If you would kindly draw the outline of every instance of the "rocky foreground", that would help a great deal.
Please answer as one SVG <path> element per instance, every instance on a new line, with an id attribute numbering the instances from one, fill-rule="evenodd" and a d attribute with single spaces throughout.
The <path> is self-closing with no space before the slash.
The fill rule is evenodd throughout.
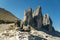
<path id="1" fill-rule="evenodd" d="M 46 33 L 42 31 L 32 30 L 30 31 L 32 32 L 24 32 L 16 30 L 5 30 L 7 31 L 2 31 L 0 34 L 0 40 L 60 40 L 60 37 L 53 36 Z"/>

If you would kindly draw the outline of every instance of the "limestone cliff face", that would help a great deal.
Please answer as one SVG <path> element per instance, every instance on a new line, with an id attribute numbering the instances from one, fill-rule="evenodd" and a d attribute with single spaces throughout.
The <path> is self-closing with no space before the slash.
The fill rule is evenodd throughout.
<path id="1" fill-rule="evenodd" d="M 51 24 L 50 18 L 48 14 L 45 14 L 43 17 L 43 25 L 47 25 Z"/>
<path id="2" fill-rule="evenodd" d="M 42 17 L 41 7 L 40 6 L 38 7 L 34 10 L 33 15 L 34 23 L 37 23 L 35 24 L 39 30 L 42 26 L 43 16 Z"/>
<path id="3" fill-rule="evenodd" d="M 43 26 L 47 28 L 48 28 L 49 31 L 52 31 L 53 30 L 52 25 L 52 21 L 48 14 L 45 14 L 43 17 Z"/>
<path id="4" fill-rule="evenodd" d="M 41 7 L 39 7 L 41 6 L 37 7 L 33 12 L 31 8 L 24 12 L 24 23 L 27 27 L 28 24 L 38 30 L 40 30 L 42 28 L 46 29 L 50 31 L 52 31 L 53 27 L 52 26 L 52 21 L 48 14 L 46 14 L 43 16 L 41 11 Z"/>
<path id="5" fill-rule="evenodd" d="M 30 8 L 24 12 L 24 22 L 25 20 L 24 24 L 26 25 L 28 24 L 32 25 L 32 9 Z"/>

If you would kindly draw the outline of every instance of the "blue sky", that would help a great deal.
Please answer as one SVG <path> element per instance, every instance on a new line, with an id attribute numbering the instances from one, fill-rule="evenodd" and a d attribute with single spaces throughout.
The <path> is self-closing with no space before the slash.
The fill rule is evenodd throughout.
<path id="1" fill-rule="evenodd" d="M 3 8 L 9 11 L 19 18 L 23 20 L 24 12 L 24 10 L 29 8 L 30 6 L 33 10 L 40 5 L 42 8 L 42 14 L 45 15 L 43 14 L 48 13 L 51 18 L 53 22 L 53 25 L 56 30 L 60 31 L 60 0 L 0 0 L 0 8 Z"/>

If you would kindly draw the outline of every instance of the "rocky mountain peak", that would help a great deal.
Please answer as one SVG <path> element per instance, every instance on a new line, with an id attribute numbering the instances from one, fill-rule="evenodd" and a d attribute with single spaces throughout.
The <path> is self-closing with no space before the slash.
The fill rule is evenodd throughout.
<path id="1" fill-rule="evenodd" d="M 48 14 L 45 14 L 43 17 L 43 25 L 47 25 L 50 24 L 50 18 Z"/>
<path id="2" fill-rule="evenodd" d="M 33 17 L 36 16 L 40 14 L 42 15 L 41 10 L 41 6 L 38 6 L 33 12 Z"/>
<path id="3" fill-rule="evenodd" d="M 38 30 L 42 29 L 40 28 L 45 28 L 49 30 L 52 31 L 53 27 L 52 29 L 52 21 L 48 14 L 45 14 L 43 17 L 41 10 L 41 6 L 39 6 L 33 11 L 32 12 L 32 8 L 28 9 L 28 12 L 27 10 L 25 17 L 24 15 L 25 20 L 24 24 L 28 25 L 28 24 L 34 28 Z M 48 26 L 48 27 L 47 28 L 47 26 Z M 50 29 L 51 29 L 52 30 L 50 30 Z"/>

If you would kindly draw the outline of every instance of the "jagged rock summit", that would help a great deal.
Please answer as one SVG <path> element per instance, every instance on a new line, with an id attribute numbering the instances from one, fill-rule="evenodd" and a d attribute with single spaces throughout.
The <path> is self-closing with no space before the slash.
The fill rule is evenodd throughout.
<path id="1" fill-rule="evenodd" d="M 27 25 L 25 26 L 29 25 L 38 30 L 41 30 L 39 29 L 44 28 L 46 30 L 50 31 L 54 31 L 54 29 L 52 25 L 52 21 L 48 14 L 45 14 L 43 17 L 42 13 L 41 9 L 42 9 L 40 5 L 39 7 L 38 7 L 33 11 L 32 12 L 32 8 L 31 8 L 26 11 L 24 11 L 24 25 Z"/>

